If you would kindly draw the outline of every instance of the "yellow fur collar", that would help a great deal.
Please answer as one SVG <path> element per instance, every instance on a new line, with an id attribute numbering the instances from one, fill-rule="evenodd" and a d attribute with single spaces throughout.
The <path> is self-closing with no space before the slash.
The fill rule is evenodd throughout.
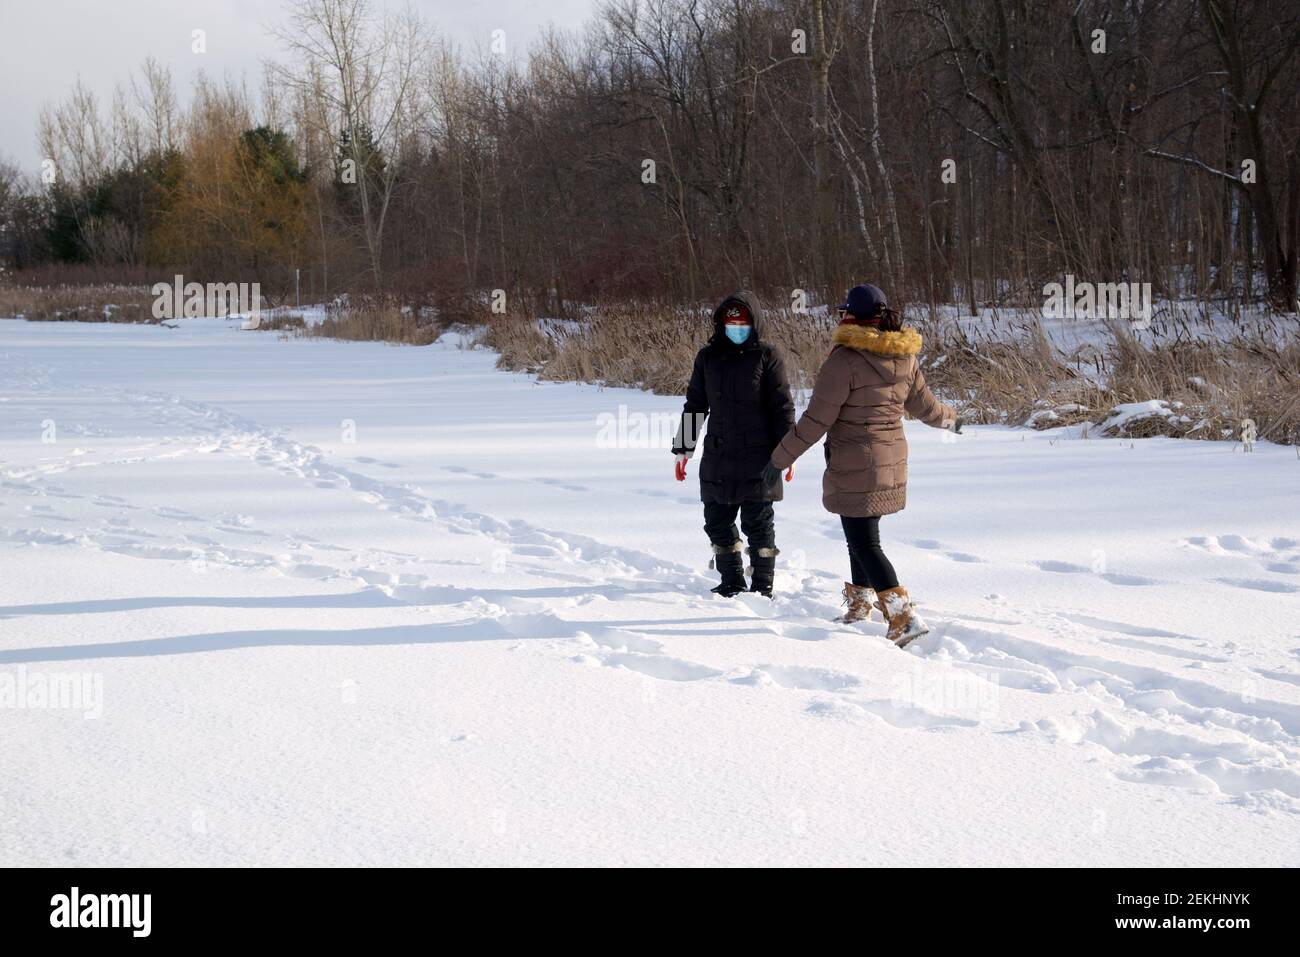
<path id="1" fill-rule="evenodd" d="M 876 328 L 845 323 L 836 327 L 833 336 L 834 343 L 863 351 L 867 351 L 884 356 L 910 356 L 919 354 L 922 346 L 922 337 L 914 328 L 904 328 L 898 331 L 882 331 Z"/>

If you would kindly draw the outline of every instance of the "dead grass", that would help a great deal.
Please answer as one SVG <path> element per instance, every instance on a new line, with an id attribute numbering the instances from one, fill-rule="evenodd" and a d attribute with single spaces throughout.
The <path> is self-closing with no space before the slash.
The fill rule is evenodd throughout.
<path id="1" fill-rule="evenodd" d="M 351 341 L 377 341 L 413 345 L 429 345 L 437 339 L 444 329 L 443 324 L 426 315 L 403 308 L 396 300 L 385 297 L 354 298 L 346 304 L 328 308 L 323 322 L 301 328 L 297 334 L 308 337 L 317 337 Z"/>
<path id="2" fill-rule="evenodd" d="M 257 331 L 283 331 L 301 333 L 307 329 L 305 319 L 301 314 L 275 314 L 268 316 L 264 316 L 260 318 Z"/>
<path id="3" fill-rule="evenodd" d="M 930 386 L 958 409 L 965 420 L 978 423 L 1029 424 L 1044 428 L 1085 421 L 1098 410 L 1108 407 L 1109 396 L 1091 377 L 1052 347 L 1039 323 L 1023 322 L 1004 330 L 989 329 L 973 335 L 957 325 L 923 321 L 917 324 L 926 343 L 921 365 Z"/>
<path id="4" fill-rule="evenodd" d="M 1157 398 L 1167 401 L 1176 414 L 1162 423 L 1154 420 L 1145 427 L 1160 430 L 1158 434 L 1178 434 L 1202 438 L 1238 437 L 1247 419 L 1254 422 L 1259 439 L 1294 445 L 1300 437 L 1300 341 L 1293 337 L 1282 341 L 1255 331 L 1238 332 L 1227 340 L 1214 342 L 1181 340 L 1152 347 L 1137 342 L 1122 328 L 1114 329 L 1106 384 L 1122 403 Z M 1129 435 L 1146 420 L 1138 420 L 1127 430 Z"/>
<path id="5" fill-rule="evenodd" d="M 154 298 L 148 286 L 104 284 L 98 285 L 54 286 L 49 287 L 8 285 L 0 287 L 0 316 L 22 318 L 32 321 L 62 321 L 148 323 L 156 322 L 152 314 Z"/>
<path id="6" fill-rule="evenodd" d="M 682 394 L 689 377 L 695 356 L 710 334 L 708 314 L 671 305 L 638 303 L 593 307 L 583 319 L 566 322 L 541 321 L 525 316 L 493 318 L 481 343 L 499 352 L 499 367 L 536 373 L 545 379 L 599 383 L 607 386 L 643 388 L 658 394 Z M 763 336 L 783 350 L 794 386 L 809 388 L 827 351 L 831 325 L 805 314 L 766 310 Z"/>
<path id="7" fill-rule="evenodd" d="M 941 320 L 909 320 L 926 338 L 922 363 L 929 385 L 969 421 L 1048 428 L 1092 423 L 1104 434 L 1109 412 L 1118 405 L 1160 399 L 1167 401 L 1170 414 L 1128 419 L 1120 435 L 1167 435 L 1206 439 L 1237 438 L 1246 419 L 1254 420 L 1260 439 L 1292 445 L 1300 439 L 1300 339 L 1278 324 L 1287 320 L 1255 317 L 1232 323 L 1225 339 L 1207 341 L 1193 337 L 1211 318 L 1193 313 L 1165 317 L 1165 327 L 1147 341 L 1139 341 L 1118 325 L 1102 347 L 1086 346 L 1067 354 L 1053 347 L 1037 320 L 995 321 L 975 333 Z M 558 324 L 521 315 L 492 321 L 482 343 L 499 352 L 498 365 L 552 379 L 644 388 L 659 394 L 683 394 L 694 356 L 708 333 L 708 316 L 664 304 L 619 305 L 595 308 L 582 320 Z M 763 336 L 783 349 L 794 387 L 810 388 L 829 349 L 832 322 L 805 314 L 768 310 Z"/>
<path id="8" fill-rule="evenodd" d="M 487 323 L 480 343 L 498 353 L 497 367 L 514 371 L 521 371 L 540 375 L 549 363 L 555 359 L 560 349 L 558 334 L 543 329 L 541 322 L 535 318 L 519 315 L 497 316 Z"/>

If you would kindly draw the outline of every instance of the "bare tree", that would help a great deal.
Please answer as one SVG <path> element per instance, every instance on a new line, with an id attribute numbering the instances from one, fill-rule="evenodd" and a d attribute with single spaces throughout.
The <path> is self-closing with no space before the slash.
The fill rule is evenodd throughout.
<path id="1" fill-rule="evenodd" d="M 170 71 L 159 63 L 153 56 L 149 56 L 141 64 L 139 84 L 132 76 L 131 89 L 136 107 L 143 117 L 143 125 L 148 135 L 150 148 L 159 155 L 175 147 L 176 126 L 178 109 Z"/>
<path id="2" fill-rule="evenodd" d="M 322 112 L 338 125 L 343 162 L 350 163 L 342 182 L 355 186 L 361 231 L 376 286 L 382 282 L 384 231 L 399 174 L 398 152 L 414 121 L 417 70 L 427 53 L 426 27 L 410 9 L 400 16 L 377 15 L 366 0 L 292 0 L 286 23 L 274 32 L 290 53 L 290 64 L 277 67 L 278 77 L 301 94 L 322 98 L 328 109 Z"/>

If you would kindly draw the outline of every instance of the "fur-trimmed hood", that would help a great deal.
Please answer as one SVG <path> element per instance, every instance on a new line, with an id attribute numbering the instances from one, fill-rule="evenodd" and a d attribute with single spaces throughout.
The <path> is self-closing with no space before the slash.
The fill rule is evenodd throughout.
<path id="1" fill-rule="evenodd" d="M 922 347 L 922 337 L 914 328 L 906 328 L 896 331 L 882 331 L 878 328 L 845 323 L 836 327 L 832 338 L 835 344 L 888 357 L 901 357 L 918 355 Z"/>
<path id="2" fill-rule="evenodd" d="M 899 423 L 905 414 L 937 429 L 958 418 L 954 409 L 938 401 L 927 386 L 916 356 L 922 345 L 921 335 L 914 329 L 884 332 L 877 328 L 842 324 L 834 332 L 835 345 L 821 366 L 805 413 L 772 453 L 771 464 L 784 469 L 825 436 L 826 467 L 823 476 L 823 503 L 828 511 L 844 516 L 865 517 L 888 515 L 906 506 L 908 441 Z"/>

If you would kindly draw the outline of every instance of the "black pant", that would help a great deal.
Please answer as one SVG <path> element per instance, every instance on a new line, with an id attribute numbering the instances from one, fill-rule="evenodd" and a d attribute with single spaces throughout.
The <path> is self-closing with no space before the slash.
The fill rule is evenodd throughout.
<path id="1" fill-rule="evenodd" d="M 704 503 L 705 530 L 712 544 L 724 548 L 734 545 L 740 538 L 735 522 L 738 511 L 740 516 L 740 524 L 751 549 L 775 547 L 774 512 L 771 502 L 746 502 L 739 504 Z"/>
<path id="2" fill-rule="evenodd" d="M 899 586 L 895 570 L 881 548 L 879 533 L 880 516 L 866 517 L 855 517 L 841 516 L 841 521 L 848 545 L 852 581 L 855 585 L 871 587 L 877 591 L 887 590 Z"/>

